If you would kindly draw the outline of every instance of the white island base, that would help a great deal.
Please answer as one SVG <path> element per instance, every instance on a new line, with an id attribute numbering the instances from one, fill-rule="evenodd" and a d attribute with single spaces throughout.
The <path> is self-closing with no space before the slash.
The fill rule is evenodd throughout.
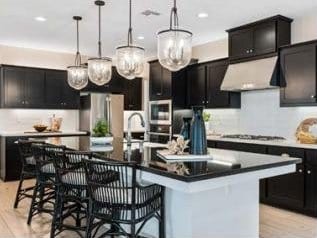
<path id="1" fill-rule="evenodd" d="M 194 182 L 185 182 L 145 172 L 141 174 L 142 179 L 160 184 L 166 187 L 166 194 L 165 199 L 166 207 L 165 212 L 166 234 L 166 238 L 259 238 L 259 179 L 295 172 L 295 164 L 273 168 L 210 179 Z M 148 223 L 144 228 L 144 233 L 157 238 L 157 221 L 153 220 Z"/>

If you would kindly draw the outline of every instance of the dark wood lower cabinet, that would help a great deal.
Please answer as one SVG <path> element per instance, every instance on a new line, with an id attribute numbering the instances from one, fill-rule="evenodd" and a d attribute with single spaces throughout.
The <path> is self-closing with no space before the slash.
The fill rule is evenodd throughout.
<path id="1" fill-rule="evenodd" d="M 303 162 L 297 165 L 296 172 L 288 174 L 260 180 L 260 201 L 266 204 L 298 212 L 312 216 L 317 217 L 317 150 L 312 150 L 299 148 L 275 146 L 241 143 L 218 141 L 208 141 L 208 147 L 215 148 L 251 152 L 263 154 L 279 155 L 286 154 L 292 157 L 302 158 Z"/>

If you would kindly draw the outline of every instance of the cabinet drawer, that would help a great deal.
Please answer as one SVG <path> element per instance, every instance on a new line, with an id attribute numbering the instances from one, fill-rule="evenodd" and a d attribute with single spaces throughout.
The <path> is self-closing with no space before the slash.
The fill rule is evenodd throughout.
<path id="1" fill-rule="evenodd" d="M 265 154 L 266 152 L 266 147 L 262 145 L 253 144 L 243 143 L 226 142 L 220 141 L 222 142 L 216 142 L 216 148 L 223 149 L 240 151 L 256 153 Z"/>

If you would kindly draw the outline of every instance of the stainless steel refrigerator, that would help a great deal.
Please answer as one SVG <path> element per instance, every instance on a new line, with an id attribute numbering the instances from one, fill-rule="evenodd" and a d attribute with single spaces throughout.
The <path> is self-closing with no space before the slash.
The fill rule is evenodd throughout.
<path id="1" fill-rule="evenodd" d="M 123 138 L 124 134 L 124 122 L 123 124 L 124 116 L 124 96 L 122 95 L 109 94 L 99 93 L 85 93 L 81 95 L 80 99 L 79 126 L 81 131 L 87 131 L 91 133 L 96 123 L 100 119 L 104 119 L 108 121 L 110 129 L 111 134 L 115 137 L 119 138 Z M 90 137 L 80 137 L 80 150 L 89 150 L 90 146 Z"/>

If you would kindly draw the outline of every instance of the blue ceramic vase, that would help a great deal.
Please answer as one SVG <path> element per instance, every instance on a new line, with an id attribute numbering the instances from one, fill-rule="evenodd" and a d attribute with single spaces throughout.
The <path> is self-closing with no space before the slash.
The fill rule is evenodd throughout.
<path id="1" fill-rule="evenodd" d="M 183 136 L 184 140 L 189 140 L 190 138 L 190 134 L 191 122 L 192 118 L 188 117 L 184 117 L 183 119 L 183 123 L 180 133 L 181 136 Z"/>
<path id="2" fill-rule="evenodd" d="M 207 143 L 205 125 L 203 119 L 203 111 L 204 107 L 202 106 L 196 106 L 194 107 L 193 108 L 193 116 L 190 133 L 190 153 L 193 154 L 198 155 L 202 155 L 207 154 Z"/>

